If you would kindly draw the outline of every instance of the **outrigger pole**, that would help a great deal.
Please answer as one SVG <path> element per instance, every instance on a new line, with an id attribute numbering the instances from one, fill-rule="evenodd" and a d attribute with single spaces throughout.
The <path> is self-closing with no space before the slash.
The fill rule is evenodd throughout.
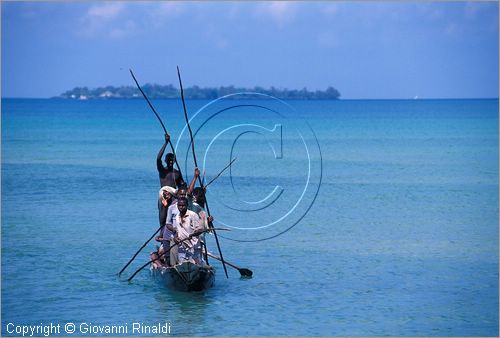
<path id="1" fill-rule="evenodd" d="M 190 134 L 192 150 L 195 167 L 198 167 L 197 160 L 195 152 L 193 134 L 190 126 L 185 103 L 182 82 L 179 68 L 177 65 L 177 70 L 180 87 L 181 95 L 183 106 L 184 114 L 187 126 Z M 218 239 L 213 223 L 209 221 L 208 223 L 209 227 L 213 230 L 214 237 L 215 237 L 218 250 L 225 273 L 227 279 L 228 277 L 227 270 Z M 210 217 L 210 212 L 207 199 L 205 195 L 205 203 L 207 211 L 208 217 Z M 200 177 L 198 175 L 198 180 L 202 190 L 204 187 Z"/>
<path id="2" fill-rule="evenodd" d="M 132 70 L 130 68 L 129 70 L 131 75 L 137 87 L 140 91 L 152 110 L 156 116 L 162 127 L 165 133 L 166 134 L 168 133 L 167 132 L 166 128 L 159 115 L 142 89 L 139 84 Z M 168 142 L 171 148 L 172 152 L 174 156 L 175 163 L 177 167 L 177 170 L 182 174 L 179 164 L 178 165 L 177 159 L 174 148 L 171 141 L 169 140 Z"/>

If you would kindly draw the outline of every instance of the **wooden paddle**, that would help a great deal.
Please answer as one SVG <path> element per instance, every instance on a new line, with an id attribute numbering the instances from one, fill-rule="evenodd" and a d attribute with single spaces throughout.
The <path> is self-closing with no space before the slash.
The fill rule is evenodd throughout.
<path id="1" fill-rule="evenodd" d="M 238 270 L 241 276 L 244 277 L 252 277 L 253 273 L 250 269 L 244 268 L 240 268 L 235 265 L 234 265 L 227 261 L 225 261 L 226 264 Z M 213 253 L 208 252 L 207 255 L 217 260 L 221 261 L 221 260 L 218 256 L 211 254 Z"/>

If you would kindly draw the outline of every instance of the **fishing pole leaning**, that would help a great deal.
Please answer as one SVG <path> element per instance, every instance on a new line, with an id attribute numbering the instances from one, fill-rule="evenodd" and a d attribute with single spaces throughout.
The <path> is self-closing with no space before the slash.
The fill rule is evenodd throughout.
<path id="1" fill-rule="evenodd" d="M 194 141 L 192 131 L 189 123 L 189 119 L 188 119 L 186 106 L 184 98 L 184 94 L 181 77 L 179 68 L 177 65 L 177 72 L 180 86 L 181 96 L 186 123 L 190 134 L 192 151 L 195 167 L 198 167 L 196 155 L 194 145 Z M 226 278 L 228 278 L 228 274 L 225 262 L 223 257 L 218 238 L 215 228 L 213 232 L 215 238 L 219 254 L 220 254 L 221 261 L 225 272 Z M 207 211 L 208 217 L 210 217 L 210 212 L 207 199 L 205 197 L 205 203 Z M 204 188 L 200 177 L 198 175 L 198 180 L 200 185 L 202 189 Z M 209 227 L 213 229 L 213 224 L 209 220 Z"/>

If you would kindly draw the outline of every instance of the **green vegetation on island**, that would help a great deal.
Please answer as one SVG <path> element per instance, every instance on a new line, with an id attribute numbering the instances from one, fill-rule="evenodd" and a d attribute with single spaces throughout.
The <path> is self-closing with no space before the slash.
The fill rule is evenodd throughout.
<path id="1" fill-rule="evenodd" d="M 305 88 L 300 90 L 278 89 L 274 87 L 267 89 L 261 87 L 245 88 L 230 86 L 215 88 L 202 88 L 198 86 L 193 86 L 184 89 L 184 94 L 187 99 L 215 99 L 230 94 L 243 93 L 256 93 L 252 98 L 266 98 L 258 94 L 263 94 L 282 99 L 338 99 L 340 95 L 339 91 L 333 87 L 329 87 L 325 90 L 320 90 L 310 91 Z M 125 98 L 129 99 L 138 98 L 143 98 L 140 92 L 136 87 L 128 86 L 121 86 L 119 87 L 109 86 L 92 89 L 85 87 L 77 87 L 60 95 L 59 98 L 84 100 L 87 99 L 102 99 Z M 180 97 L 180 90 L 172 85 L 147 84 L 141 87 L 149 99 L 175 99 Z M 245 94 L 246 99 L 253 95 Z"/>

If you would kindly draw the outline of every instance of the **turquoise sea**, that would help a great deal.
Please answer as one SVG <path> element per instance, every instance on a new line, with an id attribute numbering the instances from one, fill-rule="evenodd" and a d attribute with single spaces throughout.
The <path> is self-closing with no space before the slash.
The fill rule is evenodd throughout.
<path id="1" fill-rule="evenodd" d="M 144 100 L 73 101 L 50 99 L 2 99 L 1 217 L 2 335 L 11 336 L 24 327 L 60 326 L 60 336 L 74 323 L 75 335 L 105 335 L 98 330 L 116 325 L 129 329 L 124 335 L 137 335 L 132 329 L 135 322 L 147 326 L 168 325 L 171 336 L 362 336 L 385 335 L 408 336 L 499 336 L 499 271 L 498 100 L 363 100 L 305 101 L 237 100 L 224 99 L 215 102 L 187 100 L 187 107 L 192 121 L 198 162 L 208 181 L 235 156 L 235 164 L 209 187 L 207 198 L 217 226 L 232 230 L 218 233 L 222 251 L 228 262 L 253 270 L 253 279 L 241 279 L 237 271 L 229 267 L 227 280 L 220 262 L 210 261 L 217 269 L 216 285 L 205 293 L 179 293 L 156 285 L 146 268 L 129 284 L 125 279 L 147 260 L 154 243 L 149 244 L 119 279 L 116 274 L 158 226 L 156 201 L 159 184 L 155 163 L 156 155 L 163 142 L 163 130 Z M 183 174 L 190 180 L 194 168 L 180 100 L 153 101 L 173 139 Z M 217 253 L 215 240 L 208 238 L 210 251 Z"/>

